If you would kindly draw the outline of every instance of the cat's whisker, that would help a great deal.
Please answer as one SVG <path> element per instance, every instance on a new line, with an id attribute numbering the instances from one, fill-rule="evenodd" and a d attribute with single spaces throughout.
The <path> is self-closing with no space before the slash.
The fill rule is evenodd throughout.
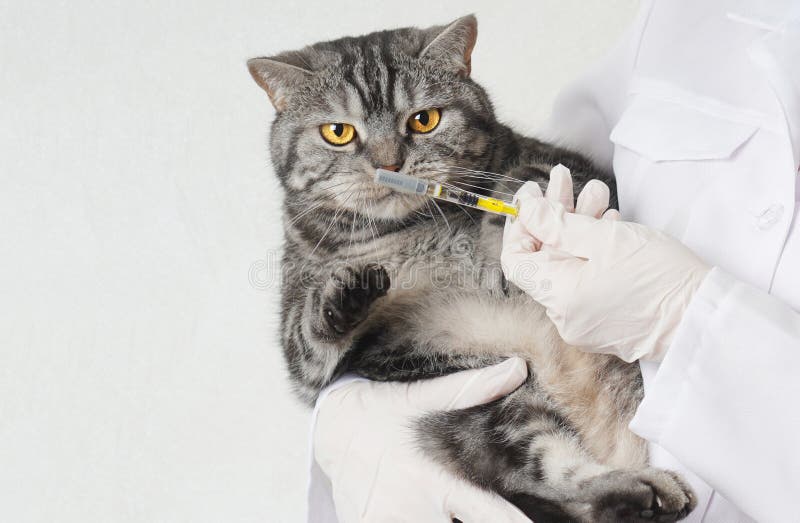
<path id="1" fill-rule="evenodd" d="M 484 173 L 478 172 L 478 173 L 466 171 L 456 171 L 464 175 L 462 176 L 467 176 L 486 179 L 495 179 L 507 181 L 512 182 L 524 183 L 524 180 L 515 178 L 510 176 L 503 175 L 499 175 L 492 173 Z"/>
<path id="2" fill-rule="evenodd" d="M 327 202 L 327 200 L 320 200 L 320 201 L 306 208 L 288 222 L 287 221 L 288 226 L 293 224 L 303 217 L 325 205 Z M 351 182 L 346 189 L 345 189 L 339 193 L 342 194 L 350 190 L 355 183 Z M 347 184 L 347 182 L 345 182 L 336 185 L 339 186 Z M 308 205 L 304 202 L 296 205 L 304 205 Z"/>
<path id="3" fill-rule="evenodd" d="M 370 227 L 369 215 L 362 215 L 360 218 L 360 226 L 366 229 Z M 373 208 L 374 207 L 370 205 L 368 210 L 366 211 L 370 213 L 371 213 Z M 374 234 L 370 228 L 369 232 L 372 234 L 372 235 L 374 239 Z"/>
<path id="4" fill-rule="evenodd" d="M 317 189 L 323 191 L 328 191 L 341 186 L 349 183 L 351 186 L 356 184 L 356 182 L 350 181 L 343 181 L 345 182 L 340 182 L 333 185 L 320 187 Z"/>
<path id="5" fill-rule="evenodd" d="M 501 179 L 512 182 L 524 183 L 525 180 L 523 180 L 504 174 L 487 171 L 476 170 L 458 166 L 451 166 L 447 168 L 456 173 L 462 173 L 485 177 L 488 179 Z"/>
<path id="6" fill-rule="evenodd" d="M 513 193 L 504 192 L 495 190 L 491 188 L 470 184 L 460 181 L 454 180 L 447 182 L 445 182 L 441 185 L 449 186 L 457 189 L 461 185 L 472 188 L 475 188 L 496 193 L 513 197 Z"/>
<path id="7" fill-rule="evenodd" d="M 469 219 L 471 220 L 473 224 L 477 226 L 477 223 L 471 214 L 462 206 L 461 205 L 457 205 L 458 210 L 459 209 L 466 214 Z"/>
<path id="8" fill-rule="evenodd" d="M 500 178 L 496 179 L 489 178 L 479 175 L 458 175 L 458 179 L 464 178 L 473 181 L 492 181 L 492 182 L 503 186 L 511 190 L 508 186 L 508 184 L 521 184 L 526 183 L 518 180 L 508 180 Z"/>
<path id="9" fill-rule="evenodd" d="M 495 184 L 516 183 L 523 183 L 525 182 L 508 180 L 498 177 L 494 177 L 483 175 L 478 175 L 456 171 L 432 171 L 436 174 L 442 174 L 447 176 L 449 180 L 458 179 L 464 179 L 476 182 L 490 182 Z"/>
<path id="10" fill-rule="evenodd" d="M 432 219 L 435 225 L 437 225 L 436 219 L 432 212 L 432 208 L 431 208 L 429 200 L 425 199 L 425 207 L 428 211 L 427 215 Z"/>
<path id="11" fill-rule="evenodd" d="M 448 233 L 452 236 L 452 229 L 444 213 L 441 208 L 435 200 L 431 200 L 431 201 L 437 210 L 438 210 L 442 217 L 448 229 Z"/>
<path id="12" fill-rule="evenodd" d="M 438 171 L 449 176 L 449 182 L 454 183 L 464 183 L 456 180 L 465 179 L 477 183 L 484 181 L 488 181 L 495 185 L 500 187 L 506 191 L 502 194 L 513 195 L 515 189 L 506 184 L 511 183 L 522 184 L 524 181 L 505 176 L 497 175 L 475 174 L 458 170 L 454 171 Z M 491 189 L 489 186 L 484 188 Z M 478 187 L 473 184 L 472 187 Z M 494 191 L 498 193 L 503 191 Z"/>
<path id="13" fill-rule="evenodd" d="M 357 218 L 360 223 L 364 223 L 359 213 L 354 213 L 352 220 L 351 225 L 350 235 L 348 243 L 348 250 L 347 248 L 348 255 L 352 253 L 353 240 L 355 233 L 355 226 Z M 357 189 L 356 194 L 360 195 L 365 189 Z"/>
<path id="14" fill-rule="evenodd" d="M 368 222 L 370 226 L 370 230 L 372 233 L 373 241 L 377 241 L 378 232 L 377 227 L 374 222 L 372 215 L 374 208 L 374 204 L 370 203 L 369 205 L 369 209 L 367 217 L 368 218 Z"/>
<path id="15" fill-rule="evenodd" d="M 323 201 L 321 201 L 315 205 L 308 207 L 297 215 L 287 222 L 287 225 L 291 225 L 293 224 L 303 217 L 316 210 L 323 206 L 326 203 Z"/>
<path id="16" fill-rule="evenodd" d="M 506 174 L 502 173 L 497 173 L 497 172 L 474 169 L 458 165 L 447 166 L 451 169 L 474 173 L 489 175 L 504 177 L 511 177 Z"/>
<path id="17" fill-rule="evenodd" d="M 413 210 L 414 213 L 424 218 L 428 218 L 429 219 L 433 217 L 430 213 L 426 213 L 419 209 L 417 209 Z"/>
<path id="18" fill-rule="evenodd" d="M 426 199 L 426 207 L 428 210 L 431 218 L 438 233 L 442 233 L 441 227 L 436 217 L 431 203 L 435 204 L 435 201 L 431 199 Z"/>
<path id="19" fill-rule="evenodd" d="M 341 204 L 337 205 L 337 209 L 334 214 L 332 218 L 330 223 L 323 234 L 320 239 L 315 246 L 308 255 L 309 259 L 315 252 L 332 228 L 341 212 L 345 211 L 345 206 L 354 193 L 350 193 Z"/>
<path id="20" fill-rule="evenodd" d="M 452 177 L 462 178 L 471 180 L 484 181 L 489 181 L 497 183 L 503 183 L 518 184 L 520 185 L 525 183 L 525 180 L 520 180 L 509 178 L 497 177 L 484 175 L 480 174 L 476 174 L 460 172 L 451 172 L 446 174 L 448 174 Z"/>

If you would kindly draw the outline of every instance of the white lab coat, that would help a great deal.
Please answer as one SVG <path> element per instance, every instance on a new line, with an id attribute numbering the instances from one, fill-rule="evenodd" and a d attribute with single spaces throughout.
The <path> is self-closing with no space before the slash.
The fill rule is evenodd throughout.
<path id="1" fill-rule="evenodd" d="M 651 442 L 651 464 L 683 471 L 699 495 L 698 507 L 686 521 L 733 523 L 750 521 L 779 522 L 800 520 L 794 501 L 800 493 L 800 313 L 800 225 L 798 217 L 800 148 L 800 1 L 661 0 L 643 3 L 638 19 L 611 54 L 558 98 L 548 134 L 580 150 L 588 151 L 616 172 L 622 217 L 669 232 L 715 267 L 688 307 L 670 350 L 661 365 L 642 363 L 646 395 L 630 427 Z"/>
<path id="2" fill-rule="evenodd" d="M 661 365 L 642 363 L 646 395 L 630 427 L 651 442 L 651 463 L 656 466 L 682 471 L 699 495 L 698 507 L 686 521 L 724 523 L 797 521 L 796 495 L 800 495 L 800 250 L 798 167 L 800 163 L 800 1 L 661 0 L 644 2 L 636 21 L 610 55 L 558 97 L 546 136 L 590 154 L 616 172 L 622 217 L 670 232 L 714 267 L 686 311 L 674 342 Z M 324 476 L 312 462 L 309 521 L 336 521 Z"/>

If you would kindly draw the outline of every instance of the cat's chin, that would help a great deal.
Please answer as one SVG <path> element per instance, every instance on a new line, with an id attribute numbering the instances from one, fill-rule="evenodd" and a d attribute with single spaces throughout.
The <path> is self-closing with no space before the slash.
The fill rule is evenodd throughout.
<path id="1" fill-rule="evenodd" d="M 408 198 L 401 195 L 382 199 L 378 202 L 371 203 L 367 203 L 357 211 L 371 218 L 390 221 L 401 220 L 406 218 L 415 211 L 424 213 L 427 212 L 425 205 L 419 198 Z"/>

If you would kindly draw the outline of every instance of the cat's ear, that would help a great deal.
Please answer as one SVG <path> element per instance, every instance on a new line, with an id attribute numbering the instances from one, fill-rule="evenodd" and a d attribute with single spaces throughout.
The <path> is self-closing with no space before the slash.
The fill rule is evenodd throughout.
<path id="1" fill-rule="evenodd" d="M 303 59 L 295 53 L 285 53 L 271 58 L 255 58 L 248 60 L 247 65 L 251 75 L 259 86 L 266 91 L 276 110 L 280 112 L 285 108 L 289 97 L 295 89 L 313 77 L 313 72 L 302 67 Z"/>
<path id="2" fill-rule="evenodd" d="M 471 14 L 460 18 L 443 28 L 432 28 L 427 31 L 433 32 L 431 41 L 421 52 L 420 57 L 433 60 L 462 76 L 469 76 L 471 69 L 471 54 L 477 38 L 477 18 Z"/>

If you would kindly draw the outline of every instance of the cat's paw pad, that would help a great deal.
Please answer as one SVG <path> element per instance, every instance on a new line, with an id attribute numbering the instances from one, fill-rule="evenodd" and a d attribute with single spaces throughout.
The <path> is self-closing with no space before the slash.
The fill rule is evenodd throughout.
<path id="1" fill-rule="evenodd" d="M 586 487 L 591 494 L 591 503 L 596 521 L 611 522 L 670 522 L 684 519 L 695 507 L 697 502 L 696 497 L 686 482 L 675 472 L 651 468 L 639 470 L 616 470 L 588 480 Z"/>
<path id="2" fill-rule="evenodd" d="M 322 293 L 321 313 L 323 322 L 329 329 L 329 335 L 340 337 L 348 333 L 366 318 L 370 305 L 377 299 L 386 294 L 390 286 L 390 278 L 385 268 L 376 264 L 370 264 L 361 268 L 349 267 L 339 268 L 333 271 Z"/>

